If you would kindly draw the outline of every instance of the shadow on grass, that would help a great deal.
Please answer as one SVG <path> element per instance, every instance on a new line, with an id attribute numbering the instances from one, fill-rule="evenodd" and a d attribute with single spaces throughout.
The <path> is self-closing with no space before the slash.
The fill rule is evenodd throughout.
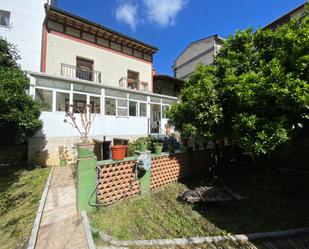
<path id="1" fill-rule="evenodd" d="M 271 181 L 276 188 L 266 188 L 263 186 L 264 178 L 264 172 L 251 164 L 243 165 L 236 164 L 233 166 L 227 167 L 216 174 L 197 181 L 188 181 L 183 183 L 193 190 L 195 187 L 209 185 L 226 186 L 246 199 L 239 201 L 234 201 L 223 203 L 200 203 L 192 205 L 193 209 L 201 214 L 206 219 L 222 230 L 232 234 L 264 232 L 271 231 L 291 229 L 309 226 L 309 199 L 308 182 L 300 177 L 291 179 L 292 176 L 287 175 L 283 176 L 277 172 L 272 175 Z M 280 186 L 284 186 L 282 190 L 280 192 Z"/>

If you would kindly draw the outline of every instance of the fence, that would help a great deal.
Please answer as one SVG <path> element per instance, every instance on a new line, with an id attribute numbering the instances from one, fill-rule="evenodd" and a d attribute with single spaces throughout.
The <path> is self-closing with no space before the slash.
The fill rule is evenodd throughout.
<path id="1" fill-rule="evenodd" d="M 198 151 L 172 154 L 166 154 L 158 156 L 152 156 L 152 163 L 150 172 L 151 174 L 151 181 L 150 183 L 151 191 L 159 187 L 179 180 L 186 177 L 207 173 L 211 164 L 213 155 L 211 151 L 207 150 L 202 150 Z M 102 161 L 97 163 L 97 167 L 99 168 L 98 179 L 98 187 L 97 198 L 100 203 L 110 203 L 120 199 L 139 194 L 141 190 L 140 187 L 139 182 L 135 177 L 135 172 L 136 158 L 127 158 L 124 160 L 119 162 L 111 161 Z"/>

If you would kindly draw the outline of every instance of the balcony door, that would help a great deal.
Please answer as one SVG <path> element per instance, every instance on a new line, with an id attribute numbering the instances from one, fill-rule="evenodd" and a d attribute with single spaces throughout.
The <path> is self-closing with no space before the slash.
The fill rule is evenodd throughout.
<path id="1" fill-rule="evenodd" d="M 134 71 L 128 70 L 127 75 L 127 80 L 128 88 L 132 89 L 139 90 L 139 73 Z"/>
<path id="2" fill-rule="evenodd" d="M 76 76 L 77 78 L 89 81 L 92 81 L 93 79 L 93 61 L 84 59 L 82 58 L 77 57 L 76 60 Z"/>

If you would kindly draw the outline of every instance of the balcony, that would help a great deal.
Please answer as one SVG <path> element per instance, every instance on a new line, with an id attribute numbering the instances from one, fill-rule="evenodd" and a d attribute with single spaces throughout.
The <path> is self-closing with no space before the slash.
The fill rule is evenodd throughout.
<path id="1" fill-rule="evenodd" d="M 142 91 L 149 92 L 149 87 L 147 82 L 137 80 L 133 79 L 129 79 L 126 77 L 122 77 L 119 81 L 119 87 Z"/>
<path id="2" fill-rule="evenodd" d="M 92 81 L 96 83 L 101 83 L 101 72 L 97 71 L 93 71 L 86 69 L 82 69 L 78 67 L 75 66 L 62 63 L 61 64 L 61 75 L 66 77 L 82 79 L 83 80 Z"/>

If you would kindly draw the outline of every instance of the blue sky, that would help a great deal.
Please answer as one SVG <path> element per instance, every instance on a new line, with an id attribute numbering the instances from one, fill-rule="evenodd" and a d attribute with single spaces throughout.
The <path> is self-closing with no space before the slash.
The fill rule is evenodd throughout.
<path id="1" fill-rule="evenodd" d="M 154 67 L 159 74 L 164 74 L 173 75 L 171 66 L 174 60 L 190 42 L 215 34 L 225 38 L 239 29 L 243 29 L 251 26 L 256 29 L 267 24 L 305 2 L 305 0 L 220 0 L 132 0 L 58 0 L 58 7 L 111 28 L 145 42 L 155 46 L 159 49 L 154 58 Z"/>

